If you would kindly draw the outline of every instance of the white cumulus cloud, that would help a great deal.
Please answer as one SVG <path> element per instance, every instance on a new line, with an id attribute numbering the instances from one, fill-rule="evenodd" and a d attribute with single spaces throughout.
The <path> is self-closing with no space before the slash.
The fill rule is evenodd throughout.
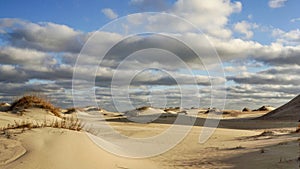
<path id="1" fill-rule="evenodd" d="M 258 26 L 257 24 L 246 22 L 248 21 L 243 21 L 236 23 L 234 26 L 234 30 L 239 33 L 244 34 L 246 39 L 248 39 L 252 38 L 254 34 L 252 30 L 253 28 L 257 28 Z"/>
<path id="2" fill-rule="evenodd" d="M 299 22 L 300 20 L 300 18 L 294 18 L 289 21 L 291 22 Z"/>
<path id="3" fill-rule="evenodd" d="M 105 8 L 101 10 L 104 15 L 108 18 L 110 19 L 114 19 L 118 17 L 118 14 L 113 11 L 113 10 L 109 8 Z"/>
<path id="4" fill-rule="evenodd" d="M 269 3 L 268 4 L 270 8 L 279 8 L 284 6 L 286 1 L 288 0 L 269 0 Z"/>

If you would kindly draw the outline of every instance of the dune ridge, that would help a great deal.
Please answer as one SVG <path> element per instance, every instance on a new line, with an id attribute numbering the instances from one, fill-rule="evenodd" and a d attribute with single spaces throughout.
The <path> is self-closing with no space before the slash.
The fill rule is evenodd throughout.
<path id="1" fill-rule="evenodd" d="M 298 95 L 287 103 L 276 109 L 266 114 L 259 118 L 260 119 L 268 119 L 281 120 L 285 120 L 296 121 L 300 120 L 300 95 Z"/>

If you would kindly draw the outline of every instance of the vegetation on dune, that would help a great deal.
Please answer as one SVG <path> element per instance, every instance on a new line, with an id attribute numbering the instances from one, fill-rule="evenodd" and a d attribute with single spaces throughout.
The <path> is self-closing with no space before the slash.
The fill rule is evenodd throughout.
<path id="1" fill-rule="evenodd" d="M 7 124 L 6 126 L 2 127 L 0 127 L 0 135 L 2 131 L 6 136 L 8 134 L 10 130 L 17 129 L 22 129 L 22 132 L 26 130 L 30 130 L 34 128 L 42 128 L 46 127 L 55 128 L 67 129 L 76 131 L 80 131 L 83 129 L 84 125 L 77 119 L 71 117 L 69 118 L 65 118 L 61 120 L 53 120 L 50 122 L 46 121 L 48 120 L 43 121 L 27 120 L 14 121 L 14 123 L 12 124 Z"/>
<path id="2" fill-rule="evenodd" d="M 180 111 L 180 107 L 168 107 L 170 108 L 165 108 L 164 111 Z"/>
<path id="3" fill-rule="evenodd" d="M 144 106 L 142 107 L 136 108 L 136 110 L 141 111 L 147 110 L 151 107 L 149 106 Z"/>
<path id="4" fill-rule="evenodd" d="M 29 108 L 33 107 L 42 108 L 48 110 L 56 116 L 61 117 L 60 110 L 60 109 L 56 107 L 48 101 L 47 100 L 37 96 L 33 95 L 27 95 L 15 100 L 11 105 L 10 108 L 10 110 L 17 110 Z"/>
<path id="5" fill-rule="evenodd" d="M 75 113 L 77 109 L 73 107 L 72 108 L 68 108 L 66 111 L 66 112 L 63 113 L 65 114 L 70 114 Z"/>
<path id="6" fill-rule="evenodd" d="M 246 107 L 241 111 L 244 112 L 251 112 L 251 109 L 250 109 Z"/>

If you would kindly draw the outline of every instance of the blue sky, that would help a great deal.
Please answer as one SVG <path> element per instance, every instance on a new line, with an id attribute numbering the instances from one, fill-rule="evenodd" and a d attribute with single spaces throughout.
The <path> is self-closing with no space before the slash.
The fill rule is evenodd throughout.
<path id="1" fill-rule="evenodd" d="M 34 22 L 53 22 L 59 24 L 64 24 L 76 29 L 87 32 L 96 30 L 100 28 L 111 20 L 104 15 L 101 11 L 101 9 L 108 8 L 112 9 L 120 17 L 125 16 L 132 13 L 149 11 L 149 12 L 166 10 L 168 9 L 160 9 L 154 5 L 143 8 L 133 5 L 129 0 L 90 0 L 86 2 L 78 0 L 67 0 L 63 1 L 55 0 L 40 1 L 36 0 L 27 1 L 11 0 L 2 0 L 0 8 L 1 11 L 0 16 L 2 18 L 20 18 Z M 299 18 L 299 14 L 298 9 L 300 2 L 296 0 L 291 0 L 284 2 L 284 7 L 274 8 L 270 8 L 268 4 L 268 0 L 253 1 L 245 0 L 241 0 L 242 6 L 242 10 L 240 13 L 234 14 L 230 17 L 229 26 L 241 20 L 247 20 L 268 27 L 268 26 L 281 29 L 287 31 L 299 28 L 300 22 L 291 22 L 292 19 Z M 270 35 L 262 33 L 261 31 L 257 31 L 258 35 L 253 38 L 264 43 L 270 43 L 272 39 Z M 167 8 L 177 1 L 174 0 L 165 1 L 166 7 Z M 263 38 L 259 35 L 265 36 Z"/>
<path id="2" fill-rule="evenodd" d="M 0 5 L 0 71 L 2 75 L 0 82 L 5 88 L 0 91 L 0 99 L 6 101 L 15 96 L 28 92 L 42 92 L 52 97 L 57 104 L 64 103 L 66 107 L 72 105 L 71 86 L 75 62 L 85 42 L 96 31 L 110 22 L 115 21 L 130 14 L 145 12 L 164 12 L 184 18 L 202 30 L 215 47 L 224 65 L 227 100 L 226 108 L 234 108 L 239 109 L 246 105 L 252 108 L 261 106 L 257 104 L 270 104 L 276 107 L 284 103 L 298 94 L 300 78 L 296 75 L 300 72 L 300 15 L 298 11 L 300 0 L 210 0 L 206 1 L 188 0 L 105 0 L 67 0 L 63 1 L 53 0 L 43 1 L 33 0 L 29 1 L 9 0 L 1 0 Z M 179 104 L 171 93 L 175 92 L 174 85 L 166 73 L 148 72 L 139 74 L 133 88 L 136 105 L 149 104 L 144 102 L 149 95 L 149 88 L 154 88 L 175 100 L 170 100 L 170 105 Z M 131 18 L 132 23 L 147 20 L 150 24 L 151 30 L 159 29 L 168 31 L 174 29 L 181 33 L 180 37 L 187 40 L 192 47 L 201 50 L 201 36 L 196 34 L 191 36 L 184 33 L 191 33 L 182 25 L 171 20 L 164 20 L 163 17 L 148 21 L 144 13 L 141 17 Z M 100 79 L 105 84 L 99 84 L 97 94 L 101 106 L 111 108 L 112 102 L 109 83 L 115 70 L 115 66 L 103 66 L 99 71 L 96 79 Z M 167 65 L 163 65 L 165 59 L 161 57 L 156 61 L 145 59 L 129 62 L 155 66 L 160 65 L 166 67 L 166 71 L 174 72 L 181 80 L 189 81 L 190 77 L 186 74 L 186 70 L 182 68 L 177 68 L 177 63 L 172 61 Z M 98 48 L 124 40 L 125 36 L 119 33 L 126 29 L 120 27 L 120 32 L 96 34 L 100 37 Z M 192 68 L 199 81 L 200 95 L 207 97 L 209 89 L 205 76 L 205 71 Z M 115 53 L 113 59 L 107 61 L 107 65 L 119 62 L 121 53 Z M 129 67 L 124 73 L 124 78 L 135 72 L 133 67 Z M 141 45 L 142 43 L 124 41 L 125 46 Z M 165 44 L 153 38 L 145 40 L 150 44 L 152 42 Z M 203 99 L 201 106 L 209 106 L 209 100 Z M 190 57 L 181 58 L 192 64 Z M 216 83 L 223 83 L 221 79 L 215 78 Z M 171 44 L 165 48 L 172 48 Z M 86 60 L 93 60 L 87 56 Z"/>
<path id="3" fill-rule="evenodd" d="M 105 15 L 100 11 L 105 8 L 110 8 L 120 17 L 139 12 L 167 11 L 170 6 L 177 1 L 173 0 L 163 1 L 164 7 L 160 8 L 155 5 L 149 5 L 148 3 L 143 7 L 133 5 L 133 3 L 127 0 L 115 0 L 111 1 L 107 0 L 89 0 L 88 2 L 77 0 L 73 0 L 59 1 L 55 0 L 51 1 L 41 1 L 35 0 L 29 1 L 7 0 L 2 0 L 0 8 L 1 12 L 0 15 L 1 18 L 21 18 L 33 22 L 52 22 L 66 25 L 78 30 L 88 32 L 97 30 L 112 20 Z M 237 22 L 244 20 L 263 26 L 267 29 L 270 28 L 278 28 L 287 31 L 300 28 L 300 21 L 291 22 L 292 19 L 299 18 L 298 6 L 300 2 L 296 0 L 285 1 L 283 7 L 271 8 L 268 4 L 269 0 L 254 1 L 242 0 L 242 11 L 236 14 L 232 14 L 229 18 L 228 27 L 232 26 Z M 264 44 L 268 44 L 275 40 L 267 30 L 262 30 L 256 29 L 253 39 Z M 154 0 L 153 4 L 157 2 Z"/>
<path id="4" fill-rule="evenodd" d="M 65 24 L 76 29 L 84 31 L 91 31 L 96 30 L 110 21 L 101 11 L 101 9 L 106 8 L 110 8 L 114 10 L 119 16 L 125 16 L 132 13 L 140 12 L 142 10 L 137 7 L 131 5 L 130 1 L 122 0 L 91 0 L 87 1 L 77 0 L 69 0 L 61 1 L 57 0 L 39 1 L 37 0 L 27 1 L 9 0 L 1 1 L 1 7 L 0 5 L 1 12 L 0 16 L 3 18 L 21 18 L 29 20 L 33 22 L 54 22 L 60 24 Z M 157 11 L 157 8 L 152 10 L 150 11 Z"/>

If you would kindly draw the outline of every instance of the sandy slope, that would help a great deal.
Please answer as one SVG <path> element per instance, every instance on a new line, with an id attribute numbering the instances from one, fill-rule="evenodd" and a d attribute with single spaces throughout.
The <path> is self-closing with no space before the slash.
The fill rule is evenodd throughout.
<path id="1" fill-rule="evenodd" d="M 284 120 L 296 121 L 300 120 L 300 95 L 298 95 L 298 96 L 292 99 L 292 100 L 278 108 L 260 118 L 262 119 L 267 119 Z"/>
<path id="2" fill-rule="evenodd" d="M 153 161 L 159 164 L 160 168 L 170 169 L 174 168 L 183 169 L 196 169 L 201 168 L 205 169 L 236 168 L 252 168 L 254 167 L 260 169 L 270 168 L 274 169 L 285 168 L 297 168 L 298 147 L 297 134 L 289 134 L 289 132 L 294 130 L 294 128 L 284 128 L 284 123 L 277 127 L 279 128 L 256 130 L 243 130 L 237 129 L 219 128 L 207 142 L 203 144 L 198 143 L 198 140 L 202 127 L 195 126 L 184 140 L 174 148 L 167 152 L 151 159 Z M 154 132 L 159 135 L 160 129 L 163 130 L 169 125 L 159 124 L 151 124 L 139 129 L 135 128 L 140 132 L 133 132 L 125 127 L 125 124 L 112 124 L 124 134 L 131 137 L 140 137 L 153 134 Z M 243 128 L 254 123 L 252 122 L 244 122 L 242 123 L 237 123 Z M 274 131 L 274 133 L 266 136 L 261 136 L 259 135 L 265 131 Z M 133 127 L 133 124 L 127 124 L 129 126 Z M 261 153 L 262 148 L 265 152 Z M 259 166 L 254 164 L 259 163 Z"/>
<path id="3" fill-rule="evenodd" d="M 4 167 L 4 169 L 31 169 L 35 168 L 46 169 L 64 169 L 69 168 L 80 169 L 84 168 L 95 169 L 103 168 L 108 169 L 131 168 L 133 169 L 146 168 L 150 169 L 155 168 L 154 164 L 146 160 L 135 160 L 118 157 L 102 150 L 93 143 L 84 133 L 80 132 L 69 131 L 64 129 L 59 129 L 46 128 L 42 129 L 35 129 L 22 134 L 19 139 L 28 152 L 24 156 Z"/>
<path id="4" fill-rule="evenodd" d="M 64 129 L 46 128 L 39 129 L 33 129 L 22 132 L 21 129 L 9 130 L 10 139 L 6 139 L 7 135 L 3 133 L 0 136 L 0 168 L 9 169 L 30 169 L 34 168 L 47 169 L 63 169 L 70 168 L 79 169 L 86 168 L 97 169 L 102 168 L 109 169 L 132 168 L 132 169 L 147 168 L 151 169 L 154 168 L 158 168 L 153 163 L 147 160 L 138 160 L 123 158 L 113 155 L 101 149 L 97 146 L 88 138 L 84 132 L 77 132 Z M 0 127 L 8 126 L 6 124 L 12 124 L 16 121 L 24 120 L 31 121 L 48 121 L 59 120 L 59 118 L 54 116 L 50 113 L 41 109 L 31 108 L 33 109 L 27 109 L 23 116 L 18 115 L 5 112 L 0 112 Z"/>
<path id="5" fill-rule="evenodd" d="M 26 153 L 26 149 L 20 144 L 22 143 L 16 140 L 7 139 L 3 138 L 0 138 L 0 165 L 4 165 L 14 161 Z"/>

